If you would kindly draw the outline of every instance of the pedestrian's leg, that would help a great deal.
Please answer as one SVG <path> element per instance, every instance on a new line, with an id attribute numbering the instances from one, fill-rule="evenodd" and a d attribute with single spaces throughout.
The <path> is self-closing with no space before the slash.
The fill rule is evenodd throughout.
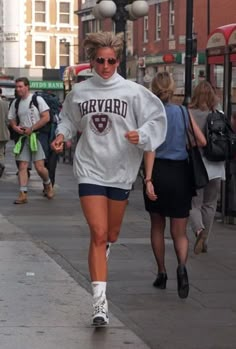
<path id="1" fill-rule="evenodd" d="M 202 213 L 203 221 L 205 227 L 206 237 L 205 245 L 203 247 L 203 252 L 207 252 L 207 248 L 210 234 L 211 234 L 213 224 L 217 206 L 217 201 L 219 196 L 221 183 L 221 179 L 219 178 L 215 178 L 217 179 L 210 180 L 210 181 L 205 189 L 204 194 L 202 209 Z"/>
<path id="2" fill-rule="evenodd" d="M 27 172 L 28 166 L 28 162 L 26 161 L 19 161 L 18 164 L 19 164 L 18 177 L 19 184 L 20 190 L 19 197 L 13 202 L 16 204 L 22 204 L 27 203 L 28 182 L 28 176 Z"/>
<path id="3" fill-rule="evenodd" d="M 157 213 L 150 213 L 151 225 L 151 244 L 154 255 L 156 260 L 157 266 L 157 276 L 154 282 L 153 281 L 153 286 L 161 289 L 165 289 L 166 288 L 167 276 L 165 265 L 165 247 L 164 234 L 166 222 L 165 217 L 162 216 Z"/>
<path id="4" fill-rule="evenodd" d="M 162 216 L 157 213 L 150 213 L 151 225 L 151 244 L 154 255 L 157 263 L 158 271 L 159 273 L 166 272 L 165 265 L 165 249 L 164 234 L 166 222 L 165 221 L 165 217 Z"/>
<path id="5" fill-rule="evenodd" d="M 205 188 L 198 190 L 197 191 L 197 196 L 192 197 L 192 209 L 190 212 L 190 222 L 191 226 L 196 238 L 194 245 L 194 253 L 197 254 L 201 253 L 203 248 L 204 242 L 206 239 L 205 227 L 202 214 L 203 202 L 204 195 L 206 188 L 205 186 Z"/>
<path id="6" fill-rule="evenodd" d="M 55 176 L 58 159 L 58 155 L 53 151 L 50 151 L 49 154 L 49 156 L 47 160 L 46 165 L 47 168 L 49 173 L 49 177 L 51 181 L 53 187 L 55 183 Z"/>
<path id="7" fill-rule="evenodd" d="M 196 233 L 200 230 L 205 228 L 203 223 L 202 214 L 202 207 L 203 201 L 204 189 L 199 189 L 201 190 L 197 190 L 197 195 L 192 198 L 192 208 L 190 212 L 189 222 L 194 233 L 196 236 Z"/>
<path id="8" fill-rule="evenodd" d="M 178 263 L 177 272 L 177 284 L 178 294 L 180 298 L 185 298 L 188 296 L 189 290 L 188 274 L 187 273 L 186 265 L 188 254 L 188 240 L 186 232 L 187 218 L 170 218 L 170 228 L 171 234 L 173 241 Z"/>
<path id="9" fill-rule="evenodd" d="M 112 243 L 116 242 L 119 234 L 126 207 L 127 207 L 128 201 L 129 200 L 124 200 L 120 201 L 108 199 L 108 235 L 106 247 L 106 258 L 108 259 L 110 253 L 111 245 Z"/>
<path id="10" fill-rule="evenodd" d="M 5 167 L 5 150 L 6 142 L 4 141 L 0 141 L 0 177 L 1 177 L 4 171 Z"/>
<path id="11" fill-rule="evenodd" d="M 108 232 L 110 232 L 110 237 L 112 241 L 116 241 L 119 231 L 127 201 L 119 201 L 111 200 L 104 196 L 82 196 L 80 199 L 82 208 L 90 229 L 90 244 L 88 262 L 89 260 L 89 267 L 93 293 L 93 305 L 94 309 L 93 318 L 93 324 L 96 325 L 108 324 L 108 306 L 106 298 L 107 267 L 106 250 L 106 246 L 108 239 Z"/>
<path id="12" fill-rule="evenodd" d="M 171 218 L 170 221 L 170 230 L 174 245 L 175 252 L 177 257 L 178 264 L 186 264 L 188 255 L 188 247 L 189 243 L 188 238 L 186 233 L 187 219 L 188 218 Z"/>
<path id="13" fill-rule="evenodd" d="M 36 170 L 38 174 L 41 178 L 43 181 L 43 182 L 45 189 L 46 195 L 48 199 L 52 199 L 54 195 L 54 194 L 51 182 L 49 176 L 47 168 L 45 166 L 44 160 L 36 160 L 38 161 L 34 161 L 34 165 Z"/>
<path id="14" fill-rule="evenodd" d="M 108 234 L 108 198 L 104 196 L 95 196 L 84 196 L 80 197 L 80 200 L 82 208 L 90 229 L 90 243 L 88 261 L 93 294 L 93 307 L 94 309 L 92 319 L 92 323 L 95 325 L 99 325 L 108 324 L 108 307 L 106 297 L 107 266 L 106 255 L 106 245 Z"/>

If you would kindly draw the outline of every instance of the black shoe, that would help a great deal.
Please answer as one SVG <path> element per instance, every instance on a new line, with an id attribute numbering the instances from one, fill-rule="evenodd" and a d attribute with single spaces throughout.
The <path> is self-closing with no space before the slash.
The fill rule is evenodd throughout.
<path id="1" fill-rule="evenodd" d="M 166 285 L 168 277 L 167 278 L 167 274 L 162 272 L 163 273 L 158 273 L 157 276 L 156 280 L 153 282 L 153 286 L 160 289 L 166 289 Z"/>
<path id="2" fill-rule="evenodd" d="M 178 290 L 178 294 L 180 298 L 187 298 L 189 293 L 189 284 L 187 271 L 185 266 L 183 265 L 179 265 L 177 269 L 177 280 Z"/>

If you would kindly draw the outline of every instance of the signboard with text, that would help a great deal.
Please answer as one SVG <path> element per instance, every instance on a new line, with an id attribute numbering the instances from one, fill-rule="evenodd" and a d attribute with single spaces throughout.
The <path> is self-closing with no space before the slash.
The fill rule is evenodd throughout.
<path id="1" fill-rule="evenodd" d="M 63 82 L 61 81 L 37 81 L 31 80 L 30 83 L 30 88 L 34 90 L 63 90 Z"/>

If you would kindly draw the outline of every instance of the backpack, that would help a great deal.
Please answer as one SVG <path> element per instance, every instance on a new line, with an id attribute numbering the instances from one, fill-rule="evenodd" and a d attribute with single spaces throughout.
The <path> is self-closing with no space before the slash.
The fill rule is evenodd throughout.
<path id="1" fill-rule="evenodd" d="M 36 107 L 38 110 L 38 105 L 37 96 L 39 96 L 43 98 L 49 107 L 50 109 L 49 111 L 50 115 L 50 119 L 49 123 L 54 123 L 56 124 L 60 121 L 59 116 L 61 108 L 61 104 L 57 96 L 53 94 L 45 92 L 40 92 L 38 91 L 34 93 L 32 97 L 32 102 Z"/>
<path id="2" fill-rule="evenodd" d="M 203 149 L 203 153 L 206 158 L 210 161 L 214 161 L 215 162 L 228 160 L 233 159 L 236 154 L 236 134 L 233 130 L 226 116 L 221 112 L 216 110 L 209 113 L 207 117 L 205 128 L 205 133 L 207 144 Z"/>
<path id="3" fill-rule="evenodd" d="M 61 108 L 61 104 L 57 96 L 46 92 L 40 92 L 36 91 L 32 96 L 29 106 L 30 109 L 32 105 L 33 104 L 39 111 L 39 107 L 37 97 L 38 96 L 42 97 L 45 101 L 49 107 L 50 121 L 45 125 L 39 129 L 37 131 L 50 134 L 50 139 L 53 139 L 56 127 L 56 126 L 60 120 L 59 115 Z M 18 114 L 19 104 L 21 99 L 22 98 L 18 97 L 15 102 L 15 107 L 16 121 L 18 125 L 19 123 L 19 118 Z M 15 132 L 12 128 L 9 128 L 10 134 L 10 138 L 16 141 L 19 137 L 19 134 Z"/>

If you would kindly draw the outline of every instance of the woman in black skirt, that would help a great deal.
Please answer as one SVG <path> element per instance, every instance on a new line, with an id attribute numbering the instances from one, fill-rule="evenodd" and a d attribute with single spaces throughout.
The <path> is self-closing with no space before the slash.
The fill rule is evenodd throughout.
<path id="1" fill-rule="evenodd" d="M 165 252 L 164 233 L 166 222 L 166 217 L 170 217 L 170 230 L 173 241 L 178 264 L 177 271 L 177 280 L 178 294 L 180 298 L 187 298 L 189 291 L 189 285 L 186 264 L 188 253 L 188 239 L 186 233 L 186 229 L 187 221 L 191 207 L 191 201 L 194 194 L 192 189 L 190 173 L 188 163 L 188 154 L 186 148 L 186 135 L 183 116 L 179 106 L 170 103 L 174 89 L 174 81 L 168 72 L 159 72 L 154 78 L 152 82 L 152 92 L 161 99 L 165 107 L 168 125 L 166 140 L 155 152 L 146 152 L 144 156 L 145 175 L 143 191 L 144 195 L 145 209 L 150 213 L 151 227 L 151 242 L 158 269 L 157 277 L 153 284 L 156 288 L 165 289 L 167 280 L 167 272 L 165 266 Z M 192 123 L 198 146 L 206 146 L 206 139 L 191 116 Z M 184 107 L 185 121 L 189 126 L 189 120 L 187 111 Z"/>

